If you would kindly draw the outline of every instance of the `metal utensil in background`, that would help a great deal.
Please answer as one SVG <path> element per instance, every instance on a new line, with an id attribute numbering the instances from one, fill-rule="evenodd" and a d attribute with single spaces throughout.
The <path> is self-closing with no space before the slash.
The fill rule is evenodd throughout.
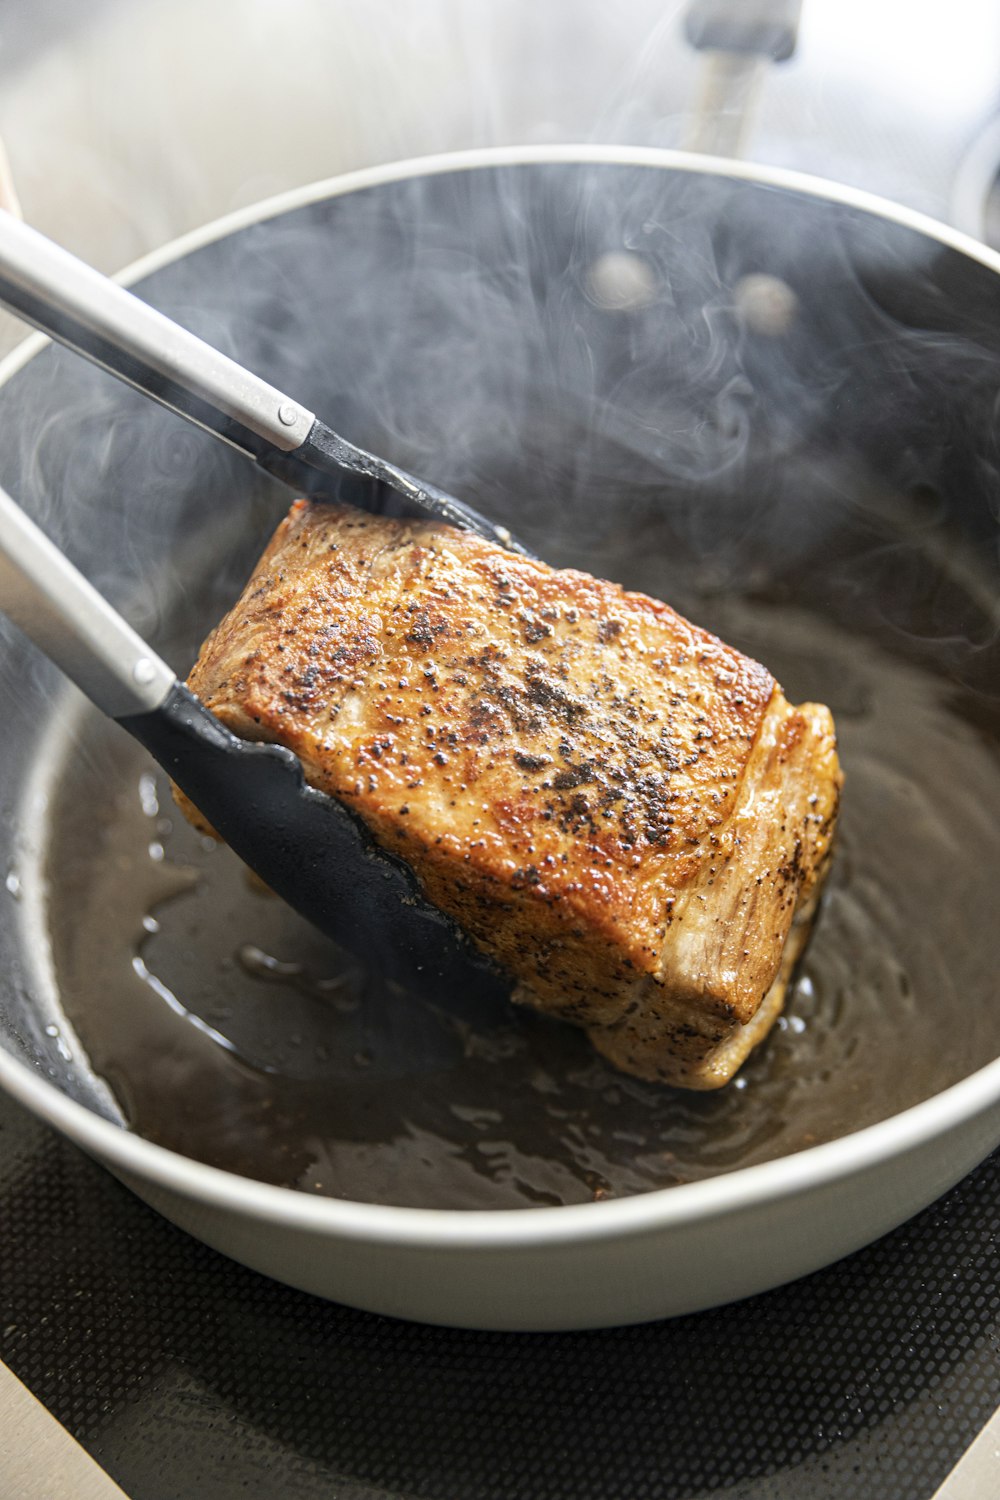
<path id="1" fill-rule="evenodd" d="M 509 532 L 443 491 L 341 437 L 315 414 L 16 218 L 0 212 L 0 301 L 17 315 L 163 405 L 240 450 L 299 493 L 339 498 L 375 511 L 398 508 L 400 499 L 414 513 L 467 529 L 512 551 L 527 551 Z M 344 478 L 365 481 L 344 490 Z"/>
<path id="2" fill-rule="evenodd" d="M 691 0 L 684 17 L 684 33 L 687 41 L 703 58 L 695 100 L 684 142 L 686 149 L 706 154 L 738 157 L 743 154 L 755 107 L 766 72 L 772 63 L 788 61 L 795 51 L 802 0 L 710 0 Z"/>
<path id="3" fill-rule="evenodd" d="M 361 822 L 335 800 L 305 784 L 299 760 L 284 747 L 241 741 L 219 722 L 6 493 L 0 489 L 0 609 L 99 707 L 145 746 L 237 854 L 276 892 L 310 921 L 352 951 L 380 954 L 384 973 L 416 990 L 434 995 L 467 992 L 507 994 L 509 987 L 448 918 L 426 902 L 408 866 L 377 849 Z"/>

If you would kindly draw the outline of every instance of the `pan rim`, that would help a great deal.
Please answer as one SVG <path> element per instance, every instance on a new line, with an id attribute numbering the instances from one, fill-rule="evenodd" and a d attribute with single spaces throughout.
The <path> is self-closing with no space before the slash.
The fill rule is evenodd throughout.
<path id="1" fill-rule="evenodd" d="M 0 1046 L 0 1086 L 29 1110 L 114 1169 L 210 1207 L 325 1236 L 404 1247 L 434 1247 L 484 1251 L 597 1241 L 699 1225 L 840 1182 L 903 1156 L 971 1121 L 1000 1103 L 1000 1058 L 907 1110 L 822 1145 L 705 1180 L 594 1203 L 523 1209 L 470 1210 L 402 1207 L 311 1196 L 297 1189 L 271 1185 L 202 1163 L 132 1133 L 68 1097 L 60 1088 Z M 795 171 L 654 148 L 571 144 L 484 148 L 412 158 L 354 171 L 282 193 L 219 218 L 148 253 L 114 278 L 127 286 L 228 235 L 309 204 L 406 179 L 488 167 L 546 164 L 641 166 L 715 176 L 798 193 L 860 210 L 923 234 L 1000 274 L 1000 255 L 961 231 L 870 193 Z M 1 388 L 51 341 L 33 333 L 0 362 Z"/>
<path id="2" fill-rule="evenodd" d="M 1000 274 L 1000 254 L 969 234 L 924 213 L 871 192 L 798 170 L 666 148 L 571 143 L 563 144 L 484 147 L 405 158 L 347 172 L 284 191 L 218 217 L 142 255 L 112 275 L 112 279 L 128 287 L 189 254 L 245 229 L 290 211 L 358 191 L 421 176 L 432 176 L 484 167 L 558 164 L 640 166 L 707 175 L 793 192 L 858 209 L 923 234 Z M 32 333 L 0 360 L 0 388 L 51 341 L 46 334 Z"/>
<path id="3" fill-rule="evenodd" d="M 403 1207 L 313 1196 L 297 1189 L 269 1184 L 202 1163 L 132 1133 L 66 1096 L 59 1088 L 0 1047 L 0 1084 L 11 1096 L 86 1151 L 127 1174 L 210 1207 L 301 1230 L 396 1246 L 475 1249 L 530 1248 L 548 1244 L 579 1244 L 703 1224 L 835 1184 L 913 1152 L 996 1105 L 1000 1097 L 1000 1058 L 927 1100 L 884 1120 L 832 1141 L 784 1157 L 699 1181 L 600 1202 L 521 1209 L 470 1210 Z"/>

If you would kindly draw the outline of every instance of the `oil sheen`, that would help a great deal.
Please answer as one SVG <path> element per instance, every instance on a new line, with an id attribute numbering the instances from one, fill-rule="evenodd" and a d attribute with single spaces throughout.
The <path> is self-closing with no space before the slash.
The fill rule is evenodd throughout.
<path id="1" fill-rule="evenodd" d="M 54 809 L 49 867 L 50 926 L 62 1002 L 95 1070 L 110 1085 L 132 1130 L 193 1157 L 261 1180 L 342 1198 L 391 1204 L 476 1209 L 561 1204 L 639 1193 L 759 1163 L 853 1131 L 926 1098 L 991 1059 L 1000 1048 L 994 981 L 1000 962 L 995 892 L 996 830 L 1000 825 L 1000 750 L 947 677 L 908 661 L 846 626 L 782 603 L 716 598 L 686 612 L 770 667 L 792 701 L 825 700 L 835 714 L 846 781 L 836 855 L 814 934 L 778 1026 L 729 1087 L 695 1096 L 617 1074 L 594 1055 L 582 1032 L 510 1006 L 485 1007 L 473 994 L 450 1008 L 419 1002 L 332 945 L 256 884 L 230 852 L 197 835 L 174 808 L 164 776 L 122 732 L 93 718 L 67 766 Z"/>

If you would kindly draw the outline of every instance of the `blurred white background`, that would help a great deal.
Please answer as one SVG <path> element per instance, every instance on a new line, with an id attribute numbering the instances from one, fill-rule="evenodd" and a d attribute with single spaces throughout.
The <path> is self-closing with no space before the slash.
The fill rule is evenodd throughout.
<path id="1" fill-rule="evenodd" d="M 27 219 L 109 271 L 208 219 L 277 191 L 368 164 L 454 148 L 516 142 L 605 141 L 674 146 L 690 143 L 710 61 L 684 39 L 685 2 L 592 0 L 3 0 L 0 4 L 0 122 Z M 741 149 L 752 159 L 795 167 L 870 189 L 971 228 L 993 175 L 992 123 L 1000 105 L 1000 7 L 995 0 L 952 0 L 948 5 L 907 0 L 804 0 L 796 50 L 789 61 L 763 67 Z M 955 201 L 958 182 L 964 182 L 964 207 Z"/>

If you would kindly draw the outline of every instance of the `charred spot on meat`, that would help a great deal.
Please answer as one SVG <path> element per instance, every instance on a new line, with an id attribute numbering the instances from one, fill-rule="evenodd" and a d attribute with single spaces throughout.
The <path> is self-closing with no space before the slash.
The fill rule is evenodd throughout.
<path id="1" fill-rule="evenodd" d="M 832 717 L 823 705 L 790 706 L 767 669 L 683 619 L 665 604 L 582 573 L 551 568 L 444 525 L 367 516 L 349 509 L 299 501 L 278 528 L 237 604 L 208 638 L 188 681 L 191 688 L 237 735 L 280 742 L 299 755 L 307 781 L 355 810 L 380 845 L 409 863 L 427 896 L 515 979 L 517 1000 L 586 1028 L 597 1049 L 626 1073 L 705 1090 L 726 1082 L 780 1014 L 789 974 L 805 941 L 829 858 L 841 782 Z"/>

